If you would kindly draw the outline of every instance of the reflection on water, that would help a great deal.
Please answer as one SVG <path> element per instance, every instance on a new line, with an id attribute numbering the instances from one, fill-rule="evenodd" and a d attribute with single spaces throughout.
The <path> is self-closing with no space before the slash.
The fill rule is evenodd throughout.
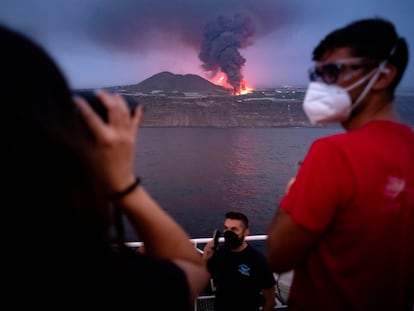
<path id="1" fill-rule="evenodd" d="M 231 128 L 227 129 L 207 128 L 141 128 L 138 145 L 136 173 L 141 176 L 143 183 L 156 200 L 187 230 L 191 237 L 203 237 L 211 235 L 215 227 L 221 228 L 225 212 L 231 210 L 236 210 L 244 213 L 250 218 L 252 234 L 264 234 L 283 194 L 287 181 L 295 174 L 297 161 L 301 160 L 314 139 L 343 131 L 338 128 Z M 129 240 L 137 239 L 128 228 L 127 235 Z"/>

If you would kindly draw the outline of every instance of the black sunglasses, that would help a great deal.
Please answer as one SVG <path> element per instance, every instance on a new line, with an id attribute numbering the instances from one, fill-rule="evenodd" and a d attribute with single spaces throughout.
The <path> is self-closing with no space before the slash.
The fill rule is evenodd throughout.
<path id="1" fill-rule="evenodd" d="M 341 63 L 328 63 L 310 68 L 308 74 L 309 72 L 309 77 L 310 81 L 314 81 L 321 80 L 327 84 L 335 84 L 337 81 L 341 73 L 347 71 L 352 71 L 357 70 L 363 68 L 373 68 L 378 66 L 378 62 L 364 62 L 357 64 L 351 64 Z"/>

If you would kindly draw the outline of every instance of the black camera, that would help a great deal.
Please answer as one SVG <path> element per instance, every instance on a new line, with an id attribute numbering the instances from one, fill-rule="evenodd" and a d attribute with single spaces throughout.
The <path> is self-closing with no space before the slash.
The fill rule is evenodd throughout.
<path id="1" fill-rule="evenodd" d="M 99 98 L 95 95 L 93 91 L 74 91 L 73 94 L 75 96 L 79 96 L 86 100 L 99 116 L 106 122 L 108 122 L 108 118 L 107 111 L 105 107 Z M 127 103 L 132 117 L 136 107 L 139 103 L 134 97 L 125 95 L 122 95 L 125 100 Z"/>
<path id="2" fill-rule="evenodd" d="M 218 247 L 219 239 L 221 234 L 219 230 L 217 229 L 215 229 L 213 235 L 214 244 L 213 245 L 213 250 L 216 251 Z"/>

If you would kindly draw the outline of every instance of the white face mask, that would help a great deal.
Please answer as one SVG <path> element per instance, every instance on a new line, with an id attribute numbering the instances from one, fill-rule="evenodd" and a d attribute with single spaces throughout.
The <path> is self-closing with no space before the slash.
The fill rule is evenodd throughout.
<path id="1" fill-rule="evenodd" d="M 304 99 L 303 106 L 304 111 L 312 125 L 319 124 L 341 122 L 348 119 L 352 110 L 356 108 L 360 104 L 367 94 L 382 72 L 386 72 L 385 67 L 386 63 L 384 60 L 376 70 L 375 69 L 347 88 L 343 88 L 334 84 L 328 84 L 318 81 L 310 82 Z M 371 79 L 354 104 L 352 106 L 352 100 L 348 92 L 366 81 L 371 77 Z"/>

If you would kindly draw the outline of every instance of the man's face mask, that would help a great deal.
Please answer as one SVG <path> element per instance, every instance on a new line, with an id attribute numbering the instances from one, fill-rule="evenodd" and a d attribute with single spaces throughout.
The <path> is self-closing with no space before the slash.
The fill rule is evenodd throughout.
<path id="1" fill-rule="evenodd" d="M 341 63 L 335 64 L 325 64 L 319 72 L 315 70 L 310 73 L 311 82 L 309 84 L 303 103 L 303 108 L 305 113 L 312 124 L 319 124 L 345 121 L 349 118 L 351 111 L 355 109 L 362 101 L 378 78 L 381 73 L 386 72 L 385 66 L 387 61 L 384 61 L 366 75 L 345 89 L 335 84 L 341 71 L 341 66 L 346 66 Z M 368 80 L 370 79 L 367 85 L 353 104 L 352 100 L 348 92 Z M 348 66 L 348 68 L 354 70 L 363 67 L 362 65 L 352 65 L 358 68 L 353 68 Z M 320 78 L 324 81 L 315 81 Z M 333 66 L 332 68 L 324 67 L 325 66 Z M 348 79 L 353 76 L 348 75 Z M 336 70 L 333 69 L 336 65 Z"/>
<path id="2" fill-rule="evenodd" d="M 230 249 L 236 249 L 240 246 L 241 246 L 244 240 L 244 239 L 243 235 L 240 239 L 239 236 L 237 234 L 232 231 L 229 230 L 224 232 L 224 246 Z"/>

